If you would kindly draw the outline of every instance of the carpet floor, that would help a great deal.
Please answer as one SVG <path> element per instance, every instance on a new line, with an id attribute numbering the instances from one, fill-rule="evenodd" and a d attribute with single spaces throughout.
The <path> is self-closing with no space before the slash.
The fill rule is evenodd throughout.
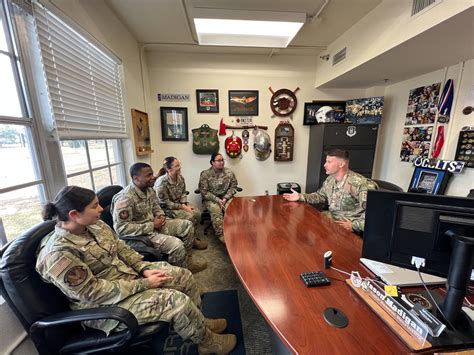
<path id="1" fill-rule="evenodd" d="M 267 326 L 262 316 L 248 295 L 241 283 L 230 260 L 225 246 L 215 237 L 211 227 L 207 236 L 203 234 L 203 226 L 199 226 L 197 233 L 201 239 L 206 241 L 210 244 L 206 250 L 195 250 L 193 254 L 202 257 L 206 259 L 208 264 L 207 269 L 194 275 L 196 280 L 206 292 L 229 290 L 235 289 L 238 293 L 239 304 L 244 338 L 245 348 L 246 354 L 259 355 L 272 354 L 270 339 Z"/>

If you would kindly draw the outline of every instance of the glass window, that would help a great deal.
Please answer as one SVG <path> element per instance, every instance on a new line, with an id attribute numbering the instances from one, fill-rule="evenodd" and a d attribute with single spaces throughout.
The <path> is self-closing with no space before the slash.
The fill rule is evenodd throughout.
<path id="1" fill-rule="evenodd" d="M 95 190 L 97 191 L 103 187 L 111 185 L 111 180 L 110 175 L 109 168 L 104 168 L 106 169 L 102 169 L 93 171 L 93 177 L 95 186 Z"/>
<path id="2" fill-rule="evenodd" d="M 43 189 L 43 184 L 20 189 L 5 193 L 0 194 L 0 218 L 2 219 L 8 241 L 13 239 L 34 225 L 42 221 L 41 213 L 42 209 L 42 205 L 41 198 L 44 194 Z"/>
<path id="3" fill-rule="evenodd" d="M 91 163 L 92 168 L 100 167 L 108 165 L 107 160 L 107 153 L 105 140 L 89 140 L 88 142 L 87 140 L 89 151 L 89 152 Z"/>
<path id="4" fill-rule="evenodd" d="M 0 54 L 0 115 L 6 116 L 17 117 L 23 117 L 17 86 L 13 72 L 12 67 L 11 61 L 10 57 L 5 54 L 1 53 Z"/>
<path id="5" fill-rule="evenodd" d="M 35 173 L 35 169 L 36 163 L 33 158 L 29 135 L 29 130 L 26 126 L 0 124 L 0 161 L 2 165 L 0 172 L 0 189 L 39 180 Z"/>
<path id="6" fill-rule="evenodd" d="M 123 185 L 123 166 L 120 145 L 120 140 L 69 140 L 61 142 L 63 158 L 65 163 L 68 180 L 68 185 L 76 185 L 92 189 L 96 191 L 103 187 L 113 184 L 118 184 Z"/>
<path id="7" fill-rule="evenodd" d="M 87 173 L 71 177 L 68 177 L 68 185 L 75 185 L 94 190 L 93 189 L 90 173 L 88 171 Z"/>
<path id="8" fill-rule="evenodd" d="M 85 141 L 81 140 L 68 140 L 66 141 L 61 141 L 61 150 L 66 171 L 67 175 L 73 174 L 79 172 L 88 170 L 89 166 L 87 157 L 87 153 Z"/>
<path id="9" fill-rule="evenodd" d="M 0 8 L 0 50 L 4 51 L 8 51 L 8 47 L 7 45 L 5 29 L 7 25 L 3 16 L 3 13 Z"/>

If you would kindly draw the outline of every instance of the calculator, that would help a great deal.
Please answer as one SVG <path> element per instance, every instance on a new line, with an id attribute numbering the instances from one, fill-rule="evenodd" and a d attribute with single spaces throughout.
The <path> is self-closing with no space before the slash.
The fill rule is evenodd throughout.
<path id="1" fill-rule="evenodd" d="M 300 276 L 307 288 L 308 287 L 314 287 L 319 286 L 328 285 L 331 283 L 329 279 L 324 273 L 325 272 L 304 272 L 300 274 Z"/>

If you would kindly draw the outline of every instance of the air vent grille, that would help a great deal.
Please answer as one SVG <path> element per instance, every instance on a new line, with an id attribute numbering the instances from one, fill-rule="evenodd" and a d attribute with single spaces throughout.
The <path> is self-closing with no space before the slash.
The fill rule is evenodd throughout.
<path id="1" fill-rule="evenodd" d="M 346 47 L 344 48 L 338 52 L 333 56 L 333 60 L 332 64 L 333 66 L 342 61 L 346 58 Z"/>
<path id="2" fill-rule="evenodd" d="M 439 1 L 435 0 L 413 0 L 411 17 L 412 16 L 413 16 L 424 10 Z"/>

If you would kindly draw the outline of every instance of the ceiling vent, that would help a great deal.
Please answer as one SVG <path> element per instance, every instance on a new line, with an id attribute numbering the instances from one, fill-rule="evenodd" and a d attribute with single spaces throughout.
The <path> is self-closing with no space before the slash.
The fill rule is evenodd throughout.
<path id="1" fill-rule="evenodd" d="M 333 56 L 333 60 L 332 64 L 333 66 L 342 61 L 346 58 L 346 47 L 343 48 L 343 49 L 338 52 Z"/>
<path id="2" fill-rule="evenodd" d="M 411 16 L 414 16 L 420 13 L 420 12 L 424 12 L 438 4 L 443 0 L 413 0 Z"/>

